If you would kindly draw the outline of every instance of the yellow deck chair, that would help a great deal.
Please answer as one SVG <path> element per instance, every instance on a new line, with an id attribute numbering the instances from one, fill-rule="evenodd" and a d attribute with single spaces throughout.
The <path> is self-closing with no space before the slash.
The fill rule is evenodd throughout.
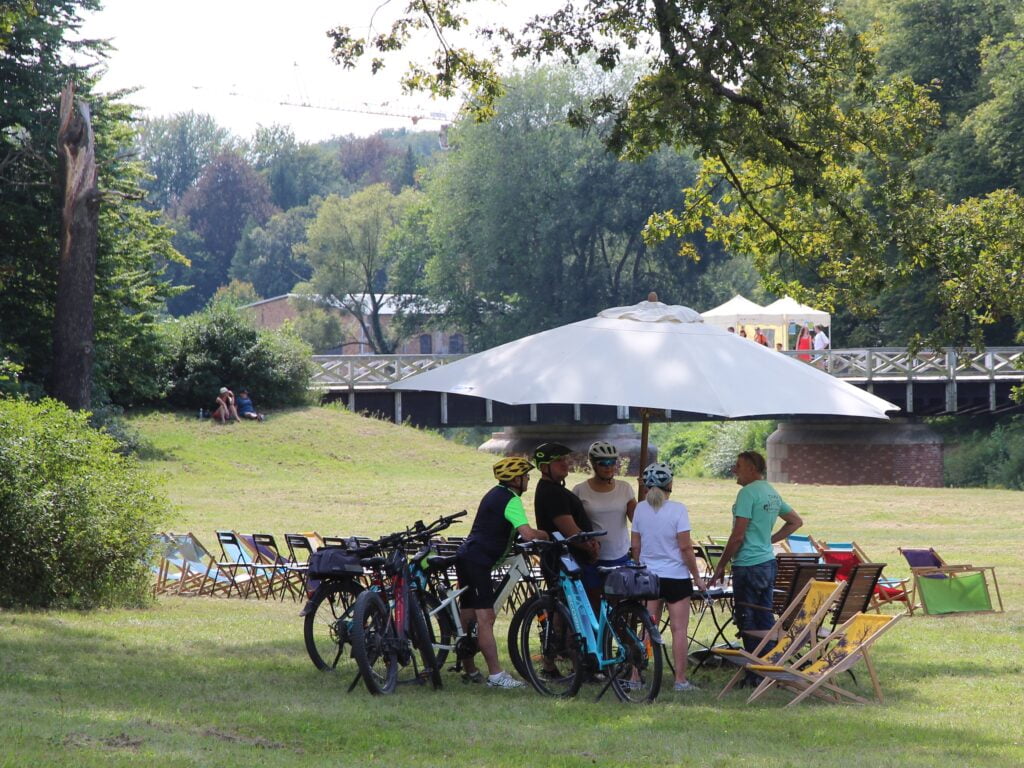
<path id="1" fill-rule="evenodd" d="M 811 695 L 835 702 L 845 698 L 864 704 L 871 702 L 841 687 L 836 681 L 839 674 L 848 670 L 862 659 L 867 667 L 877 701 L 882 704 L 883 696 L 868 650 L 880 636 L 901 619 L 902 615 L 891 616 L 859 613 L 843 624 L 793 664 L 750 664 L 745 668 L 766 678 L 750 697 L 748 703 L 760 697 L 776 686 L 797 694 L 785 707 L 793 706 Z"/>
<path id="2" fill-rule="evenodd" d="M 752 653 L 742 649 L 714 649 L 715 654 L 726 661 L 739 666 L 738 670 L 719 694 L 719 700 L 738 682 L 745 673 L 746 664 L 781 664 L 791 658 L 807 645 L 814 642 L 818 629 L 828 612 L 833 608 L 845 586 L 841 583 L 820 581 L 809 581 L 795 597 L 788 608 L 783 612 L 772 629 L 768 630 Z M 772 642 L 776 643 L 769 651 L 764 649 Z"/>

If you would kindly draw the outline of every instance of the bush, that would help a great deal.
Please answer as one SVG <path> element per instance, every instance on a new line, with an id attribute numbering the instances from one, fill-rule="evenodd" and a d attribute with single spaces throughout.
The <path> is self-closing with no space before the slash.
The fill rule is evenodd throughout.
<path id="1" fill-rule="evenodd" d="M 945 452 L 945 484 L 956 487 L 991 487 L 1024 490 L 1024 421 L 1016 419 L 1010 422 L 998 424 L 990 430 L 980 430 L 972 434 L 959 436 L 956 443 Z"/>
<path id="2" fill-rule="evenodd" d="M 729 477 L 737 453 L 753 449 L 765 455 L 767 438 L 776 429 L 777 421 L 734 421 L 730 422 L 701 422 L 651 425 L 651 438 L 658 446 L 660 459 L 671 464 L 678 477 Z"/>
<path id="3" fill-rule="evenodd" d="M 303 404 L 309 401 L 309 383 L 314 369 L 311 348 L 291 332 L 257 330 L 246 315 L 222 302 L 166 326 L 167 374 L 169 386 L 167 398 L 173 405 L 191 409 L 212 407 L 220 386 L 227 386 L 237 392 L 242 386 L 249 390 L 258 408 Z"/>
<path id="4" fill-rule="evenodd" d="M 167 508 L 167 502 L 154 491 L 151 482 L 134 460 L 119 454 L 117 443 L 108 435 L 87 426 L 87 414 L 73 412 L 52 399 L 33 404 L 23 399 L 0 398 L 0 606 L 57 607 L 85 608 L 141 605 L 148 599 L 150 581 L 149 562 L 152 535 Z"/>

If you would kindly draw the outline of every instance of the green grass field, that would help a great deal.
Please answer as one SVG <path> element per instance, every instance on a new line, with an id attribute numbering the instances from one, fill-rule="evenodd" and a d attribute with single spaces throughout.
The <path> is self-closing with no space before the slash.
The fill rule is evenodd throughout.
<path id="1" fill-rule="evenodd" d="M 716 702 L 727 673 L 703 670 L 694 678 L 703 691 L 679 697 L 666 690 L 654 706 L 629 708 L 587 686 L 576 701 L 547 701 L 529 689 L 509 692 L 464 685 L 451 673 L 442 692 L 406 686 L 390 697 L 373 698 L 361 687 L 347 694 L 348 678 L 316 672 L 304 653 L 299 604 L 199 598 L 163 598 L 146 611 L 0 613 L 0 766 L 490 766 L 801 766 L 813 764 L 868 766 L 1019 766 L 1024 764 L 1021 693 L 1024 688 L 1024 578 L 1021 567 L 1024 496 L 1020 492 L 870 487 L 778 486 L 817 537 L 856 540 L 895 576 L 907 573 L 895 549 L 899 545 L 933 545 L 951 561 L 997 565 L 1006 614 L 906 619 L 884 638 L 873 653 L 886 697 L 884 706 L 808 704 L 783 712 L 780 694 L 748 707 L 741 692 Z M 433 434 L 356 417 L 334 408 L 274 414 L 266 423 L 222 427 L 181 416 L 154 413 L 132 419 L 152 444 L 145 463 L 163 482 L 174 509 L 164 528 L 193 531 L 211 547 L 216 527 L 252 531 L 316 530 L 324 534 L 377 534 L 474 505 L 490 486 L 490 457 L 442 440 Z M 736 485 L 726 481 L 678 482 L 674 496 L 688 504 L 697 535 L 726 533 Z"/>

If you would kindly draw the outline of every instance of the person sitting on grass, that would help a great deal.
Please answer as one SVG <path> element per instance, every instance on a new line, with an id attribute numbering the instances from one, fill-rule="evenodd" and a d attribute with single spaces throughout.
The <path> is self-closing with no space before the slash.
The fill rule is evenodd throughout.
<path id="1" fill-rule="evenodd" d="M 461 619 L 465 627 L 475 618 L 477 625 L 477 645 L 488 667 L 487 686 L 506 689 L 517 688 L 525 684 L 501 669 L 493 628 L 496 617 L 494 606 L 496 597 L 491 572 L 495 565 L 504 559 L 517 532 L 525 540 L 548 539 L 547 533 L 530 527 L 520 496 L 526 491 L 533 464 L 523 458 L 507 457 L 493 464 L 493 473 L 498 482 L 481 500 L 470 532 L 456 553 L 456 570 L 460 586 L 466 588 L 460 599 Z M 474 659 L 472 655 L 461 659 L 464 669 L 464 679 L 468 682 L 483 682 L 483 675 L 477 670 Z"/>
<path id="2" fill-rule="evenodd" d="M 211 418 L 223 424 L 232 420 L 240 422 L 234 394 L 226 387 L 222 386 L 216 400 L 216 408 L 211 414 Z"/>
<path id="3" fill-rule="evenodd" d="M 237 412 L 241 417 L 252 420 L 264 421 L 264 415 L 257 412 L 250 397 L 247 389 L 243 388 L 239 392 L 236 398 Z"/>

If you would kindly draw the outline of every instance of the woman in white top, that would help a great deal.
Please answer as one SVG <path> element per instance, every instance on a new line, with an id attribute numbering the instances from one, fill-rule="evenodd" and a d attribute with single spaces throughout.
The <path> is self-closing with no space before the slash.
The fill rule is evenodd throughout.
<path id="1" fill-rule="evenodd" d="M 597 539 L 600 545 L 597 565 L 605 566 L 623 565 L 630 557 L 630 538 L 628 524 L 632 520 L 636 503 L 635 496 L 630 484 L 616 478 L 618 459 L 618 452 L 615 446 L 605 441 L 596 441 L 589 447 L 589 456 L 594 475 L 573 488 L 573 492 L 581 501 L 594 530 L 607 531 L 606 535 Z"/>
<path id="2" fill-rule="evenodd" d="M 660 578 L 660 598 L 649 602 L 647 608 L 656 622 L 660 622 L 662 604 L 667 602 L 673 642 L 672 648 L 675 671 L 674 691 L 694 691 L 697 687 L 687 681 L 686 670 L 688 651 L 688 623 L 690 611 L 690 597 L 695 589 L 704 590 L 705 585 L 697 566 L 692 544 L 688 511 L 683 504 L 667 499 L 672 492 L 673 473 L 668 464 L 653 463 L 644 470 L 642 480 L 648 491 L 645 499 L 637 505 L 634 513 L 632 535 L 632 551 L 634 559 L 644 564 Z"/>

